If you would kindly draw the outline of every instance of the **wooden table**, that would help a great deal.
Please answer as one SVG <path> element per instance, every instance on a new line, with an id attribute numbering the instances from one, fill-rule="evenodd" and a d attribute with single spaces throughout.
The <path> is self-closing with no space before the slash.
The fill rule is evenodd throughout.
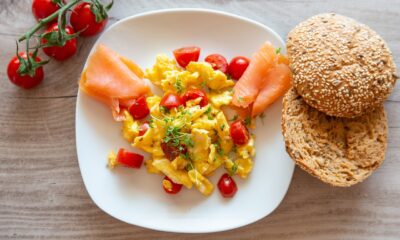
<path id="1" fill-rule="evenodd" d="M 45 67 L 46 79 L 38 88 L 28 91 L 22 90 L 9 83 L 6 74 L 6 66 L 15 51 L 15 39 L 34 24 L 29 0 L 0 0 L 0 97 L 0 239 L 188 239 L 400 239 L 400 143 L 400 83 L 386 103 L 390 128 L 388 149 L 385 162 L 376 173 L 363 183 L 350 188 L 334 188 L 322 183 L 296 168 L 290 188 L 285 198 L 276 211 L 269 216 L 251 225 L 230 231 L 203 235 L 163 233 L 128 225 L 105 214 L 93 203 L 84 187 L 78 166 L 75 145 L 75 128 L 74 124 L 77 81 L 84 62 L 95 39 L 79 39 L 79 53 L 69 61 L 62 63 L 53 62 Z M 117 0 L 110 14 L 112 23 L 131 15 L 161 8 L 190 7 L 201 7 L 222 10 L 247 17 L 268 25 L 284 37 L 297 23 L 317 13 L 333 11 L 349 16 L 369 25 L 385 38 L 390 47 L 399 67 L 400 47 L 400 32 L 399 23 L 400 1 L 353 1 L 343 0 L 335 1 L 273 0 L 269 1 L 253 0 L 230 0 L 184 1 Z"/>

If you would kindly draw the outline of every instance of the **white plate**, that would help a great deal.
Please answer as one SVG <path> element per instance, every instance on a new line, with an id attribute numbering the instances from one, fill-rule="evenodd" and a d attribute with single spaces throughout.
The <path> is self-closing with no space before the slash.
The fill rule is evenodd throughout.
<path id="1" fill-rule="evenodd" d="M 210 197 L 204 197 L 196 190 L 183 190 L 177 195 L 169 195 L 164 192 L 161 185 L 162 176 L 147 173 L 145 167 L 138 170 L 120 168 L 110 171 L 106 166 L 106 156 L 110 150 L 117 150 L 121 147 L 132 148 L 120 135 L 120 124 L 113 120 L 110 109 L 79 91 L 76 108 L 76 139 L 79 164 L 84 183 L 91 198 L 102 210 L 114 217 L 128 223 L 157 230 L 176 232 L 196 233 L 213 232 L 232 229 L 252 223 L 270 214 L 281 202 L 291 181 L 294 165 L 285 152 L 280 123 L 282 104 L 278 101 L 266 111 L 263 125 L 258 119 L 256 131 L 256 155 L 253 171 L 246 181 L 235 177 L 239 189 L 234 199 L 223 199 L 216 188 Z M 102 43 L 119 53 L 135 61 L 143 68 L 151 67 L 157 54 L 164 53 L 172 56 L 172 50 L 187 45 L 201 46 L 202 52 L 201 60 L 209 53 L 219 53 L 230 59 L 237 55 L 251 56 L 266 40 L 271 41 L 275 46 L 284 48 L 284 42 L 274 31 L 263 25 L 245 18 L 221 12 L 196 9 L 174 9 L 147 13 L 127 18 L 118 22 L 112 26 L 98 39 L 97 43 Z M 211 179 L 215 184 L 222 172 L 218 172 Z"/>

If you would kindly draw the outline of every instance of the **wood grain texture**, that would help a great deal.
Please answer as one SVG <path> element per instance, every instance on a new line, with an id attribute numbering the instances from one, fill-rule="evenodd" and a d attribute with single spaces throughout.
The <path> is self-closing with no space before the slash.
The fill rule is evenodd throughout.
<path id="1" fill-rule="evenodd" d="M 388 149 L 385 162 L 375 174 L 362 183 L 351 188 L 333 188 L 322 183 L 297 168 L 287 195 L 277 210 L 268 217 L 248 226 L 230 231 L 212 234 L 175 234 L 152 231 L 123 223 L 102 212 L 91 200 L 86 191 L 81 178 L 76 157 L 74 123 L 77 82 L 82 66 L 95 39 L 79 39 L 79 52 L 74 58 L 62 64 L 53 62 L 46 67 L 46 79 L 38 88 L 28 91 L 19 90 L 7 81 L 6 66 L 14 51 L 15 39 L 35 23 L 30 12 L 30 0 L 1 0 L 0 5 L 0 187 L 0 239 L 172 239 L 339 239 L 400 239 L 400 179 L 398 175 L 400 168 L 400 87 L 398 83 L 386 106 L 390 128 Z M 281 36 L 285 36 L 297 23 L 312 15 L 323 12 L 337 12 L 354 18 L 369 25 L 384 37 L 393 53 L 398 67 L 400 54 L 400 36 L 398 14 L 400 10 L 400 1 L 350 1 L 346 0 L 330 1 L 273 0 L 269 1 L 249 0 L 182 1 L 178 0 L 117 0 L 111 14 L 110 24 L 128 16 L 150 10 L 180 7 L 203 7 L 221 10 L 251 18 L 275 29 Z"/>

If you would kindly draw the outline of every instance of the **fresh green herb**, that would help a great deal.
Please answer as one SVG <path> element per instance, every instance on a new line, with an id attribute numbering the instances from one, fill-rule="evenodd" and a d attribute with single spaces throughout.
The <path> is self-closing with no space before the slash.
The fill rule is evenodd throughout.
<path id="1" fill-rule="evenodd" d="M 191 134 L 187 133 L 181 132 L 181 128 L 176 126 L 168 126 L 166 130 L 165 136 L 163 141 L 169 145 L 174 147 L 178 147 L 178 149 L 183 150 L 183 148 L 182 144 L 186 145 L 188 147 L 193 147 L 194 143 L 191 137 Z M 179 148 L 182 147 L 182 149 Z"/>
<path id="2" fill-rule="evenodd" d="M 238 98 L 239 102 L 243 102 L 244 100 L 244 98 L 240 96 Z"/>
<path id="3" fill-rule="evenodd" d="M 186 166 L 186 170 L 189 171 L 194 169 L 194 166 L 192 162 L 191 162 Z"/>
<path id="4" fill-rule="evenodd" d="M 206 81 L 202 81 L 202 83 L 200 84 L 202 88 L 206 88 L 207 86 Z"/>
<path id="5" fill-rule="evenodd" d="M 168 114 L 169 113 L 169 109 L 164 106 L 161 106 L 159 107 L 161 112 L 165 114 Z"/>
<path id="6" fill-rule="evenodd" d="M 224 132 L 225 127 L 225 124 L 221 124 L 220 128 L 222 132 L 223 130 Z"/>
<path id="7" fill-rule="evenodd" d="M 194 145 L 194 141 L 192 139 L 190 134 L 185 134 L 183 138 L 183 143 L 188 147 L 192 148 Z"/>
<path id="8" fill-rule="evenodd" d="M 212 110 L 210 105 L 204 113 L 206 114 L 210 114 Z"/>
<path id="9" fill-rule="evenodd" d="M 154 121 L 153 118 L 150 118 L 149 121 L 149 127 L 152 128 L 154 127 L 154 123 L 153 125 Z"/>
<path id="10" fill-rule="evenodd" d="M 228 121 L 236 121 L 238 119 L 238 115 L 236 115 L 231 119 Z"/>
<path id="11" fill-rule="evenodd" d="M 275 54 L 280 54 L 281 52 L 281 47 L 277 47 L 279 48 L 276 48 L 275 52 L 277 53 Z"/>
<path id="12" fill-rule="evenodd" d="M 217 152 L 220 156 L 223 156 L 224 154 L 224 152 L 221 146 L 221 141 L 219 138 L 215 144 Z"/>
<path id="13" fill-rule="evenodd" d="M 217 152 L 220 156 L 224 156 L 224 152 L 222 148 L 220 146 L 218 149 L 217 147 Z"/>
<path id="14" fill-rule="evenodd" d="M 176 76 L 176 81 L 174 85 L 174 86 L 178 93 L 182 93 L 184 86 L 183 88 L 181 77 L 180 79 L 179 75 Z"/>
<path id="15" fill-rule="evenodd" d="M 236 162 L 232 165 L 230 173 L 230 175 L 234 175 L 237 171 L 238 170 L 238 166 Z"/>
<path id="16" fill-rule="evenodd" d="M 186 153 L 180 153 L 180 156 L 185 159 L 188 160 L 190 160 L 190 155 L 188 151 L 184 152 Z"/>
<path id="17" fill-rule="evenodd" d="M 251 116 L 250 118 L 249 116 L 245 118 L 244 121 L 245 125 L 248 126 L 251 124 L 251 119 L 252 121 Z"/>
<path id="18" fill-rule="evenodd" d="M 211 114 L 212 109 L 210 105 L 204 113 L 208 116 L 209 121 L 210 120 L 214 119 L 213 118 Z"/>

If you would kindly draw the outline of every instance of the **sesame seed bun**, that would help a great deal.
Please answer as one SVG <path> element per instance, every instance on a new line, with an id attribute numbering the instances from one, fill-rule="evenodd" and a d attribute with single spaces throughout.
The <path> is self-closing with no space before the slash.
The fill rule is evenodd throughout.
<path id="1" fill-rule="evenodd" d="M 330 13 L 317 15 L 301 23 L 288 34 L 287 43 L 287 51 L 293 73 L 293 86 L 308 104 L 325 113 L 332 116 L 353 118 L 374 110 L 389 96 L 397 79 L 396 70 L 391 53 L 383 39 L 374 31 L 367 26 L 347 17 Z"/>
<path id="2" fill-rule="evenodd" d="M 299 167 L 326 183 L 336 186 L 347 187 L 362 181 L 372 174 L 372 172 L 379 167 L 384 160 L 387 143 L 387 133 L 388 129 L 386 115 L 383 105 L 380 105 L 371 112 L 356 118 L 341 118 L 329 116 L 309 106 L 296 91 L 293 87 L 286 94 L 283 101 L 282 127 L 282 131 L 284 138 L 287 152 Z"/>

